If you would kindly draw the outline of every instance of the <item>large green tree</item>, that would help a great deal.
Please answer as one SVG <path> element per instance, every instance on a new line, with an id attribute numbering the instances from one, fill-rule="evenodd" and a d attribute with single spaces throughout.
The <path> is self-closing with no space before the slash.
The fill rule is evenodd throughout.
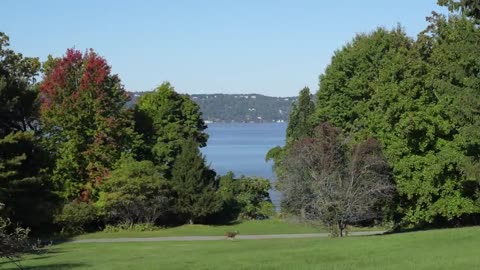
<path id="1" fill-rule="evenodd" d="M 389 32 L 381 28 L 369 34 L 361 34 L 335 54 L 330 65 L 320 79 L 316 113 L 317 121 L 329 121 L 351 133 L 357 140 L 369 136 L 377 138 L 385 148 L 386 155 L 393 169 L 400 197 L 397 211 L 406 222 L 414 224 L 430 223 L 437 221 L 460 221 L 464 218 L 479 212 L 477 195 L 478 189 L 478 161 L 479 157 L 478 114 L 478 71 L 480 66 L 476 49 L 479 39 L 478 31 L 473 20 L 454 14 L 448 18 L 434 14 L 427 30 L 421 33 L 415 42 L 409 38 L 399 28 Z"/>
<path id="2" fill-rule="evenodd" d="M 187 95 L 182 95 L 177 93 L 170 83 L 165 82 L 152 92 L 144 95 L 138 101 L 135 108 L 135 113 L 136 131 L 143 135 L 144 143 L 140 157 L 144 159 L 152 160 L 157 165 L 161 166 L 164 170 L 168 171 L 171 167 L 176 157 L 180 151 L 180 143 L 186 138 L 191 138 L 201 147 L 205 147 L 208 137 L 204 131 L 207 127 L 204 122 L 198 105 L 191 100 Z"/>
<path id="3" fill-rule="evenodd" d="M 376 92 L 372 85 L 378 78 L 382 70 L 389 67 L 390 60 L 403 61 L 413 42 L 400 27 L 390 30 L 379 28 L 369 34 L 358 34 L 352 41 L 348 43 L 340 50 L 336 51 L 329 66 L 325 69 L 325 73 L 320 76 L 319 91 L 317 92 L 316 123 L 328 122 L 349 132 L 356 132 L 364 128 L 367 120 L 363 117 L 369 109 L 367 102 Z"/>
<path id="4" fill-rule="evenodd" d="M 173 165 L 171 181 L 176 194 L 176 200 L 175 204 L 176 210 L 183 218 L 191 224 L 195 222 L 200 222 L 209 215 L 219 211 L 222 203 L 220 198 L 217 192 L 218 188 L 218 182 L 216 178 L 216 173 L 205 164 L 205 160 L 200 151 L 197 143 L 191 139 L 189 140 L 183 140 L 181 144 L 180 152 Z"/>
<path id="5" fill-rule="evenodd" d="M 34 78 L 39 72 L 40 65 L 37 58 L 26 57 L 9 49 L 9 37 L 0 32 L 0 202 L 5 204 L 5 211 L 12 221 L 31 228 L 37 231 L 40 227 L 44 229 L 51 220 L 51 210 L 54 197 L 50 191 L 50 185 L 45 176 L 43 169 L 47 167 L 48 158 L 44 154 L 38 140 L 38 112 L 37 99 L 38 93 Z"/>
<path id="6" fill-rule="evenodd" d="M 11 132 L 22 131 L 31 131 L 36 129 L 38 120 L 38 111 L 37 100 L 38 92 L 35 87 L 35 76 L 39 74 L 40 64 L 38 58 L 29 57 L 25 57 L 21 54 L 9 49 L 9 37 L 0 31 L 0 124 L 0 137 L 5 136 Z"/>
<path id="7" fill-rule="evenodd" d="M 45 75 L 40 87 L 41 95 L 41 122 L 48 148 L 54 154 L 55 162 L 52 178 L 62 192 L 63 197 L 68 200 L 81 199 L 85 201 L 91 200 L 96 194 L 96 189 L 108 175 L 112 166 L 119 158 L 122 153 L 132 153 L 138 141 L 134 132 L 130 114 L 125 108 L 128 97 L 117 75 L 111 74 L 111 69 L 106 60 L 91 50 L 84 53 L 70 48 L 61 59 L 51 58 L 45 65 Z"/>

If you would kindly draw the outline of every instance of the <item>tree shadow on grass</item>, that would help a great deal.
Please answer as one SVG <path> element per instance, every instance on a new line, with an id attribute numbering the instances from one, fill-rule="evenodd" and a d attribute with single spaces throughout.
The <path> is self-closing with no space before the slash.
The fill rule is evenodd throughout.
<path id="1" fill-rule="evenodd" d="M 242 223 L 242 221 L 238 220 L 233 220 L 235 221 L 230 221 L 223 224 L 211 224 L 210 226 L 216 227 L 225 226 L 231 226 L 238 225 Z"/>
<path id="2" fill-rule="evenodd" d="M 20 263 L 20 264 L 15 265 L 15 264 L 8 265 L 10 266 L 7 268 L 0 267 L 0 269 L 7 270 L 56 270 L 60 270 L 73 269 L 81 267 L 85 268 L 89 266 L 88 264 L 78 263 L 55 263 L 43 265 L 33 266 L 25 266 Z"/>
<path id="3" fill-rule="evenodd" d="M 47 259 L 53 257 L 57 254 L 68 252 L 64 249 L 54 248 L 45 248 L 38 252 L 34 253 L 26 253 L 30 255 L 28 258 L 22 258 L 10 260 L 4 260 L 0 261 L 0 270 L 44 270 L 51 269 L 56 270 L 71 269 L 75 269 L 80 267 L 87 268 L 91 265 L 83 263 L 52 263 L 41 264 L 41 259 L 42 260 Z M 41 265 L 32 265 L 34 266 L 24 265 L 28 263 L 29 264 L 36 264 L 40 263 Z"/>

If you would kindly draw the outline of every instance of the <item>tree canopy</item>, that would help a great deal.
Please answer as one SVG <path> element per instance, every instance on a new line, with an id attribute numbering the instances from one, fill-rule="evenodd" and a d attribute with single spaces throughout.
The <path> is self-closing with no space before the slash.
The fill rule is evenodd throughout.
<path id="1" fill-rule="evenodd" d="M 430 19 L 430 26 L 414 40 L 409 38 L 400 27 L 391 30 L 379 29 L 367 34 L 360 34 L 335 54 L 331 63 L 320 77 L 320 86 L 317 96 L 314 123 L 329 122 L 349 133 L 356 142 L 369 137 L 376 138 L 384 148 L 386 156 L 393 170 L 400 198 L 397 207 L 397 213 L 405 223 L 416 224 L 460 220 L 479 212 L 478 196 L 479 184 L 479 151 L 478 120 L 479 114 L 478 77 L 479 63 L 476 48 L 480 34 L 473 20 L 461 15 L 444 16 L 435 14 Z"/>
<path id="2" fill-rule="evenodd" d="M 144 142 L 142 154 L 143 158 L 151 160 L 162 167 L 166 170 L 171 167 L 176 157 L 180 152 L 180 144 L 185 138 L 190 138 L 201 147 L 205 146 L 209 137 L 204 131 L 207 127 L 202 118 L 198 105 L 185 95 L 178 94 L 170 83 L 165 82 L 153 91 L 142 96 L 138 101 L 135 107 L 135 113 L 136 131 L 143 135 Z"/>
<path id="3" fill-rule="evenodd" d="M 38 90 L 35 78 L 39 71 L 40 65 L 38 58 L 25 57 L 21 54 L 9 49 L 9 37 L 0 32 L 0 203 L 4 204 L 4 213 L 15 223 L 35 229 L 40 229 L 51 222 L 52 210 L 52 203 L 56 198 L 51 192 L 51 186 L 44 171 L 48 166 L 48 158 L 38 139 Z"/>
<path id="4" fill-rule="evenodd" d="M 205 165 L 205 160 L 199 150 L 196 142 L 190 139 L 181 141 L 180 153 L 175 160 L 172 170 L 172 176 L 171 181 L 176 194 L 176 209 L 189 223 L 193 223 L 203 219 L 209 215 L 219 211 L 221 206 L 221 201 L 217 193 L 218 185 L 215 172 Z"/>
<path id="5" fill-rule="evenodd" d="M 50 58 L 46 65 L 46 72 L 40 86 L 41 98 L 41 121 L 46 143 L 49 150 L 54 154 L 55 162 L 52 178 L 62 191 L 63 197 L 69 200 L 79 198 L 83 200 L 90 200 L 95 194 L 95 190 L 108 175 L 111 168 L 122 153 L 133 152 L 138 142 L 129 113 L 125 108 L 128 97 L 118 77 L 111 74 L 111 69 L 104 58 L 100 57 L 92 50 L 82 53 L 77 50 L 69 49 L 63 57 L 59 59 Z"/>
<path id="6" fill-rule="evenodd" d="M 359 222 L 368 221 L 382 217 L 384 211 L 394 194 L 394 185 L 392 181 L 389 165 L 383 155 L 381 147 L 377 141 L 371 138 L 361 143 L 350 146 L 347 139 L 339 128 L 335 128 L 328 123 L 324 123 L 315 128 L 311 135 L 295 142 L 288 150 L 284 158 L 285 172 L 279 179 L 283 195 L 284 205 L 304 219 L 312 221 L 320 221 L 334 232 L 338 230 L 339 236 L 343 236 L 343 231 L 347 225 L 353 225 Z"/>

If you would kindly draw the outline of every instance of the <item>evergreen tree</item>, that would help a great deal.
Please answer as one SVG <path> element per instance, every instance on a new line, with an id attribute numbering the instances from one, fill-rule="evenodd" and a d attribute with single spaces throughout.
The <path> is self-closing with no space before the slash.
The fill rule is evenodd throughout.
<path id="1" fill-rule="evenodd" d="M 217 193 L 218 185 L 215 172 L 205 165 L 205 159 L 202 155 L 196 142 L 190 139 L 182 141 L 180 151 L 173 165 L 171 181 L 177 196 L 175 206 L 178 213 L 187 221 L 191 224 L 201 221 L 207 216 L 220 210 L 222 202 Z"/>
<path id="2" fill-rule="evenodd" d="M 13 222 L 29 227 L 37 232 L 39 228 L 46 229 L 51 222 L 52 206 L 55 200 L 51 190 L 51 186 L 44 173 L 44 169 L 48 166 L 48 159 L 39 143 L 37 134 L 38 120 L 38 112 L 37 99 L 38 93 L 35 83 L 35 77 L 38 73 L 40 65 L 37 58 L 24 57 L 8 48 L 10 39 L 5 34 L 0 32 L 0 202 L 5 204 L 5 213 Z"/>
<path id="3" fill-rule="evenodd" d="M 292 106 L 291 110 L 287 129 L 286 134 L 287 138 L 287 142 L 294 141 L 299 139 L 303 137 L 309 136 L 312 131 L 312 125 L 311 118 L 314 112 L 315 108 L 309 88 L 305 87 L 300 91 L 298 99 Z"/>
<path id="4" fill-rule="evenodd" d="M 297 101 L 293 103 L 290 113 L 289 120 L 286 132 L 286 147 L 277 146 L 269 150 L 269 151 L 266 155 L 266 161 L 274 161 L 273 168 L 277 177 L 281 177 L 284 173 L 284 166 L 282 162 L 289 147 L 296 141 L 302 138 L 310 136 L 313 129 L 312 121 L 315 110 L 315 105 L 309 88 L 305 87 L 299 92 L 299 96 Z M 281 188 L 278 185 L 277 188 Z"/>

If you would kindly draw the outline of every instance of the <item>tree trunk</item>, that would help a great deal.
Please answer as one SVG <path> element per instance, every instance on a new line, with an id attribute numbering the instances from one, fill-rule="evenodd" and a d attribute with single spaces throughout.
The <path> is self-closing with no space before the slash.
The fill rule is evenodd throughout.
<path id="1" fill-rule="evenodd" d="M 345 224 L 341 221 L 339 221 L 338 224 L 339 232 L 339 236 L 342 237 L 343 237 L 343 232 L 345 228 Z"/>

